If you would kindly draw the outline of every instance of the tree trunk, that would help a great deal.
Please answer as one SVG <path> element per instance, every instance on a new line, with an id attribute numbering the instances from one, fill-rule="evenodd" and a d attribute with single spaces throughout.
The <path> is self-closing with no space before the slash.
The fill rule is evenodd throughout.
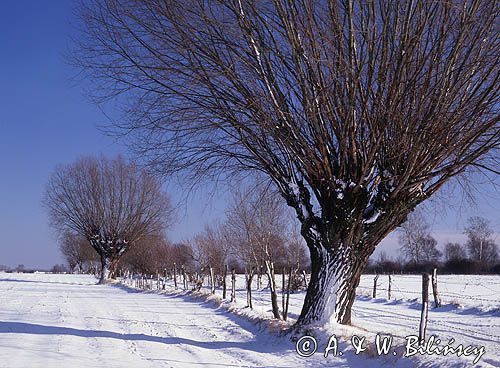
<path id="1" fill-rule="evenodd" d="M 231 271 L 231 302 L 233 302 L 235 301 L 236 287 L 236 276 L 234 267 Z"/>
<path id="2" fill-rule="evenodd" d="M 227 264 L 225 265 L 224 266 L 224 271 L 222 283 L 223 289 L 223 299 L 226 299 L 226 291 L 227 285 L 226 281 L 228 268 Z"/>
<path id="3" fill-rule="evenodd" d="M 284 317 L 285 305 L 285 268 L 283 268 L 282 271 L 282 307 L 284 320 L 286 320 L 285 315 Z"/>
<path id="4" fill-rule="evenodd" d="M 177 275 L 176 264 L 174 261 L 173 268 L 173 275 L 174 287 L 176 291 L 178 289 L 177 282 Z"/>
<path id="5" fill-rule="evenodd" d="M 268 277 L 270 288 L 271 298 L 272 310 L 274 318 L 279 319 L 281 319 L 280 311 L 279 310 L 278 295 L 276 287 L 276 283 L 274 270 L 274 266 L 273 262 L 269 261 L 265 261 L 266 265 L 266 272 Z"/>
<path id="6" fill-rule="evenodd" d="M 287 287 L 287 292 L 286 297 L 287 295 L 286 301 L 284 313 L 284 320 L 286 321 L 287 319 L 289 307 L 290 297 L 291 286 L 292 274 L 292 270 L 290 267 L 289 271 Z"/>
<path id="7" fill-rule="evenodd" d="M 104 284 L 112 278 L 114 277 L 115 269 L 117 264 L 117 260 L 103 254 L 101 254 L 101 271 L 100 275 L 99 284 Z"/>
<path id="8" fill-rule="evenodd" d="M 330 322 L 345 324 L 351 324 L 351 308 L 355 299 L 355 294 L 356 288 L 359 284 L 360 277 L 366 263 L 366 259 L 355 259 L 350 256 L 347 251 L 334 253 L 323 249 L 311 249 L 311 276 L 301 313 L 296 323 L 296 327 L 308 325 L 323 325 Z"/>
<path id="9" fill-rule="evenodd" d="M 251 291 L 252 282 L 254 274 L 254 268 L 251 268 L 251 270 L 245 274 L 246 280 L 247 300 L 247 306 L 251 309 L 253 309 L 252 298 L 252 289 Z"/>
<path id="10" fill-rule="evenodd" d="M 215 287 L 216 289 L 215 281 L 214 270 L 210 265 L 209 268 L 210 277 L 211 289 L 211 293 L 214 294 L 215 294 Z"/>

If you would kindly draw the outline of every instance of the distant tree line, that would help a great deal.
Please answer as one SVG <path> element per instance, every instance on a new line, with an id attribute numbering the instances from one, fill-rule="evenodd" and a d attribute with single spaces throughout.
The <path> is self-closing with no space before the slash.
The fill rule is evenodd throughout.
<path id="1" fill-rule="evenodd" d="M 24 264 L 20 264 L 15 267 L 11 267 L 4 265 L 0 265 L 0 272 L 14 273 L 31 273 L 40 272 L 63 273 L 68 273 L 69 271 L 67 264 L 55 264 L 52 268 L 48 269 L 42 269 L 38 267 L 36 268 L 27 268 Z"/>
<path id="2" fill-rule="evenodd" d="M 15 267 L 10 267 L 6 265 L 0 265 L 0 271 L 7 272 L 30 273 L 32 273 L 36 271 L 35 269 L 27 268 L 26 268 L 24 264 L 20 264 Z"/>
<path id="3" fill-rule="evenodd" d="M 395 272 L 410 273 L 428 271 L 435 267 L 439 268 L 441 273 L 462 274 L 493 273 L 500 273 L 500 260 L 498 246 L 495 242 L 494 235 L 490 222 L 485 217 L 475 216 L 469 218 L 463 232 L 467 239 L 464 244 L 456 242 L 447 242 L 442 252 L 437 248 L 438 241 L 431 235 L 430 227 L 421 211 L 414 211 L 399 229 L 400 256 L 395 260 L 382 251 L 377 261 L 371 261 L 366 272 L 375 273 Z"/>

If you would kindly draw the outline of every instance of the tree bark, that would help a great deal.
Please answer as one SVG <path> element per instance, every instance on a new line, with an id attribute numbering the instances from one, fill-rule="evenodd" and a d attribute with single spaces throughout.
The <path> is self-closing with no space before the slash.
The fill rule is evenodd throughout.
<path id="1" fill-rule="evenodd" d="M 214 294 L 215 294 L 215 287 L 216 289 L 215 281 L 214 270 L 210 265 L 209 268 L 210 277 L 211 289 L 211 293 Z"/>
<path id="2" fill-rule="evenodd" d="M 247 306 L 251 309 L 253 309 L 252 298 L 252 289 L 251 291 L 253 276 L 254 278 L 254 268 L 251 268 L 246 274 L 246 280 L 247 300 Z"/>
<path id="3" fill-rule="evenodd" d="M 114 277 L 114 275 L 117 263 L 118 260 L 104 254 L 101 254 L 101 271 L 100 275 L 99 284 L 104 284 Z"/>
<path id="4" fill-rule="evenodd" d="M 274 318 L 279 319 L 281 319 L 280 310 L 279 312 L 278 296 L 276 287 L 276 283 L 274 270 L 274 266 L 273 262 L 269 261 L 265 261 L 266 265 L 266 272 L 268 277 L 270 288 L 271 298 L 272 310 Z"/>
<path id="5" fill-rule="evenodd" d="M 173 275 L 174 287 L 176 291 L 178 289 L 177 282 L 177 275 L 176 264 L 174 261 L 173 268 Z"/>
<path id="6" fill-rule="evenodd" d="M 292 269 L 290 266 L 288 276 L 288 281 L 286 291 L 286 300 L 285 304 L 283 308 L 283 320 L 285 321 L 287 320 L 289 305 L 290 293 L 291 285 L 292 273 Z"/>
<path id="7" fill-rule="evenodd" d="M 231 302 L 233 302 L 235 301 L 236 293 L 236 276 L 234 267 L 231 271 Z"/>
<path id="8" fill-rule="evenodd" d="M 351 324 L 351 310 L 355 297 L 356 288 L 359 284 L 360 277 L 366 263 L 365 258 L 357 259 L 350 255 L 348 251 L 345 247 L 336 252 L 328 251 L 323 247 L 319 248 L 311 248 L 311 276 L 301 313 L 296 323 L 296 327 L 308 325 L 323 325 L 327 323 L 332 322 L 343 324 Z"/>
<path id="9" fill-rule="evenodd" d="M 223 289 L 223 299 L 226 299 L 226 295 L 227 281 L 226 283 L 228 267 L 227 265 L 228 264 L 224 265 L 224 271 L 222 283 Z"/>

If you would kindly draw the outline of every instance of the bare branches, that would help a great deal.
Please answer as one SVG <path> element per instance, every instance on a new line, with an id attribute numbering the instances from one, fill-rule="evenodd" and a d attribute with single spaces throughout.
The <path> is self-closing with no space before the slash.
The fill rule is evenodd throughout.
<path id="1" fill-rule="evenodd" d="M 442 253 L 436 248 L 437 242 L 430 234 L 429 225 L 424 217 L 422 212 L 417 210 L 410 215 L 405 223 L 400 227 L 399 242 L 401 246 L 400 250 L 409 261 L 415 264 L 437 262 Z"/>
<path id="2" fill-rule="evenodd" d="M 89 2 L 83 13 L 87 38 L 82 41 L 79 64 L 107 84 L 107 96 L 124 93 L 133 95 L 138 104 L 129 105 L 127 113 L 129 120 L 119 127 L 137 136 L 135 148 L 163 173 L 187 169 L 195 176 L 215 171 L 247 169 L 265 171 L 286 193 L 289 182 L 298 181 L 307 185 L 318 202 L 335 199 L 339 180 L 355 184 L 353 192 L 364 192 L 365 199 L 356 204 L 362 211 L 368 206 L 384 211 L 402 199 L 431 196 L 445 182 L 488 154 L 496 155 L 500 142 L 498 119 L 498 10 L 494 1 L 476 2 L 405 2 L 324 1 L 257 3 L 252 1 L 202 2 L 104 0 Z"/>
<path id="3" fill-rule="evenodd" d="M 119 133 L 128 134 L 136 151 L 162 174 L 187 173 L 192 179 L 247 170 L 264 172 L 276 185 L 301 222 L 301 232 L 311 252 L 313 274 L 299 324 L 329 319 L 329 302 L 318 302 L 318 293 L 334 302 L 337 321 L 349 324 L 356 283 L 370 254 L 382 239 L 405 220 L 408 214 L 455 176 L 466 173 L 469 168 L 497 171 L 500 144 L 499 103 L 499 8 L 496 1 L 332 0 L 276 1 L 233 0 L 227 1 L 87 0 L 82 12 L 84 29 L 75 62 L 102 86 L 103 98 L 125 96 L 125 119 L 114 127 Z M 346 281 L 334 276 L 334 270 L 345 269 Z"/>

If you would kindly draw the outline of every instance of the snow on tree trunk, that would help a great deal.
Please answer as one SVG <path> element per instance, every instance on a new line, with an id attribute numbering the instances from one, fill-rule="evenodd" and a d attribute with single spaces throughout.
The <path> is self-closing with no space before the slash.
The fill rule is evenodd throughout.
<path id="1" fill-rule="evenodd" d="M 360 277 L 365 264 L 364 260 L 353 259 L 349 254 L 347 249 L 333 253 L 323 248 L 311 252 L 311 276 L 301 313 L 295 326 L 299 327 L 307 325 L 322 325 L 332 322 L 343 324 L 351 324 L 351 310 L 355 297 L 355 290 L 359 283 Z"/>
<path id="2" fill-rule="evenodd" d="M 279 319 L 281 319 L 280 311 L 279 310 L 278 297 L 274 270 L 274 266 L 273 262 L 265 260 L 266 268 L 266 273 L 268 277 L 270 289 L 271 297 L 272 310 L 274 318 Z"/>
<path id="3" fill-rule="evenodd" d="M 101 272 L 100 277 L 99 284 L 103 284 L 107 282 L 109 280 L 111 271 L 111 262 L 110 258 L 104 255 L 101 255 Z"/>
<path id="4" fill-rule="evenodd" d="M 100 275 L 99 284 L 104 284 L 111 279 L 115 277 L 115 271 L 117 263 L 118 260 L 103 254 L 101 256 L 101 271 Z"/>

